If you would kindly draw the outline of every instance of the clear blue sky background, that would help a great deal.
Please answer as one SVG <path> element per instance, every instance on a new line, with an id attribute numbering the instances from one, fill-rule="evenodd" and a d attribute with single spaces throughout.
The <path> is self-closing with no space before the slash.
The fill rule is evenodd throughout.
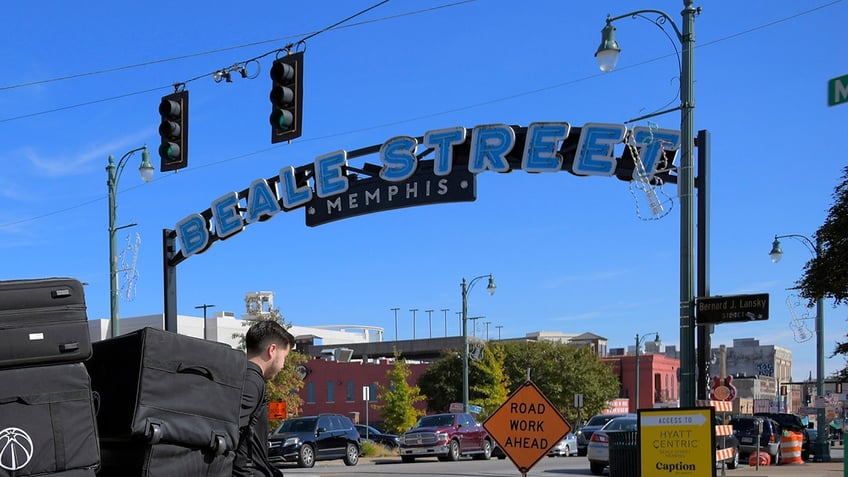
<path id="1" fill-rule="evenodd" d="M 280 48 L 375 4 L 377 0 L 288 2 L 71 2 L 53 1 L 15 2 L 4 7 L 3 57 L 6 67 L 0 83 L 0 198 L 0 278 L 9 279 L 70 275 L 86 283 L 90 319 L 109 317 L 106 160 L 147 143 L 157 166 L 156 180 L 143 185 L 136 172 L 141 155 L 132 156 L 119 182 L 118 224 L 139 224 L 119 232 L 120 248 L 140 234 L 135 297 L 120 304 L 121 317 L 163 312 L 161 232 L 224 194 L 246 188 L 254 179 L 273 177 L 282 166 L 310 164 L 316 156 L 339 149 L 354 150 L 400 135 L 418 136 L 431 129 L 497 123 L 527 125 L 534 121 L 567 121 L 578 127 L 590 122 L 618 123 L 678 103 L 678 69 L 673 42 L 649 21 L 625 19 L 616 23 L 622 54 L 617 70 L 602 75 L 594 59 L 605 17 L 638 8 L 664 9 L 680 24 L 681 2 L 449 1 L 391 1 L 306 42 L 304 135 L 290 144 L 269 144 L 270 55 L 248 67 L 257 78 L 214 83 L 212 72 Z M 494 273 L 498 294 L 488 297 L 483 280 L 469 295 L 469 316 L 484 316 L 476 333 L 507 338 L 539 330 L 598 333 L 614 347 L 632 346 L 635 334 L 659 331 L 665 344 L 679 344 L 679 202 L 660 220 L 640 220 L 628 185 L 613 178 L 517 172 L 509 174 L 484 173 L 479 177 L 477 202 L 414 208 L 363 216 L 314 228 L 305 227 L 302 208 L 249 227 L 178 266 L 178 313 L 199 316 L 198 304 L 241 314 L 245 291 L 273 290 L 284 318 L 297 325 L 356 323 L 385 327 L 388 340 L 395 336 L 393 307 L 400 307 L 397 333 L 401 339 L 413 338 L 412 308 L 418 308 L 415 333 L 420 339 L 430 333 L 426 310 L 432 309 L 432 335 L 445 335 L 444 308 L 449 309 L 447 334 L 459 334 L 460 279 Z M 800 343 L 792 329 L 785 299 L 811 253 L 799 242 L 783 241 L 785 258 L 775 266 L 767 257 L 774 234 L 812 234 L 824 221 L 844 165 L 848 105 L 827 107 L 826 81 L 848 73 L 844 50 L 846 1 L 698 2 L 704 9 L 696 21 L 696 128 L 712 132 L 711 294 L 770 293 L 770 318 L 767 322 L 720 325 L 713 336 L 714 347 L 746 336 L 793 350 L 795 380 L 815 372 L 815 339 Z M 175 173 L 158 173 L 158 103 L 175 82 L 186 82 L 191 95 L 189 168 Z M 846 308 L 826 304 L 826 352 L 845 336 Z M 679 129 L 679 113 L 653 119 L 662 128 Z M 829 373 L 845 365 L 840 357 L 826 360 Z M 674 198 L 675 185 L 664 188 Z"/>

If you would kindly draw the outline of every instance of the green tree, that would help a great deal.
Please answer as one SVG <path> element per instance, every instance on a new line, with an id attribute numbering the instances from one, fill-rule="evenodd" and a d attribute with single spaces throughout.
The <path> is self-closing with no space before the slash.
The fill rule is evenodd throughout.
<path id="1" fill-rule="evenodd" d="M 418 418 L 424 414 L 422 410 L 416 409 L 415 404 L 423 401 L 427 398 L 422 395 L 419 387 L 410 385 L 408 381 L 411 371 L 405 359 L 401 359 L 399 352 L 395 351 L 395 358 L 393 367 L 386 372 L 389 382 L 388 388 L 378 384 L 379 398 L 385 403 L 372 405 L 373 409 L 380 409 L 387 432 L 401 434 L 415 425 Z"/>
<path id="2" fill-rule="evenodd" d="M 577 420 L 577 411 L 574 405 L 574 394 L 584 394 L 584 406 L 581 412 L 582 420 L 605 409 L 608 400 L 618 397 L 620 384 L 618 378 L 614 375 L 610 366 L 600 361 L 595 353 L 588 347 L 542 341 L 538 342 L 524 341 L 503 343 L 505 353 L 504 370 L 511 383 L 512 392 L 526 381 L 529 368 L 531 379 L 542 392 L 569 422 L 576 426 Z"/>
<path id="3" fill-rule="evenodd" d="M 484 411 L 477 417 L 482 421 L 507 399 L 509 392 L 509 380 L 505 374 L 503 368 L 505 355 L 502 347 L 496 344 L 490 343 L 480 349 L 479 357 L 469 359 L 469 404 L 480 406 Z M 447 412 L 451 403 L 462 402 L 462 354 L 454 350 L 446 350 L 440 359 L 429 366 L 419 379 L 418 383 L 424 393 L 428 398 L 428 412 Z"/>
<path id="4" fill-rule="evenodd" d="M 293 416 L 299 415 L 302 409 L 303 401 L 299 394 L 304 384 L 297 370 L 298 366 L 309 361 L 310 357 L 293 349 L 287 357 L 284 368 L 277 375 L 274 379 L 266 383 L 266 394 L 269 400 L 278 402 L 285 401 L 288 415 Z M 287 323 L 277 307 L 266 310 L 262 310 L 262 304 L 259 298 L 254 296 L 249 296 L 245 298 L 246 309 L 248 317 L 242 320 L 242 327 L 248 327 L 260 320 L 271 320 L 277 322 L 286 329 L 290 329 L 292 325 Z M 240 347 L 244 350 L 244 333 L 234 333 L 233 338 L 239 338 Z M 272 421 L 272 427 L 277 423 Z"/>
<path id="5" fill-rule="evenodd" d="M 800 294 L 812 304 L 820 298 L 830 298 L 834 300 L 834 306 L 848 302 L 848 167 L 843 168 L 842 182 L 835 187 L 833 195 L 834 203 L 831 207 L 823 225 L 816 231 L 815 238 L 820 248 L 818 255 L 806 264 L 802 277 L 797 284 Z M 848 342 L 837 342 L 833 355 L 848 356 Z M 842 380 L 848 379 L 848 366 L 836 374 Z"/>

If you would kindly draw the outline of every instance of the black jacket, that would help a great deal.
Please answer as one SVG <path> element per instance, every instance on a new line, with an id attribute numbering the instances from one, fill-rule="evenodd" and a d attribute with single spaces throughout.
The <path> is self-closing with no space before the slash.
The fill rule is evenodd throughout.
<path id="1" fill-rule="evenodd" d="M 249 360 L 247 364 L 241 406 L 239 423 L 240 431 L 233 468 L 233 477 L 277 477 L 282 476 L 282 472 L 272 466 L 268 459 L 268 428 L 269 422 L 268 407 L 265 394 L 265 381 L 260 367 Z"/>

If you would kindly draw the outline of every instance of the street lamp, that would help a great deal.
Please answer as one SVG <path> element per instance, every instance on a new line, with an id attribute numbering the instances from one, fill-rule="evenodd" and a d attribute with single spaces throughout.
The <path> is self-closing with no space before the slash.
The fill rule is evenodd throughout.
<path id="1" fill-rule="evenodd" d="M 395 342 L 399 341 L 398 340 L 398 312 L 400 308 L 395 307 L 390 309 L 395 312 L 394 313 L 395 331 Z"/>
<path id="2" fill-rule="evenodd" d="M 146 145 L 127 152 L 121 157 L 116 167 L 113 155 L 108 156 L 107 175 L 109 217 L 109 224 L 108 228 L 110 241 L 109 245 L 110 281 L 110 317 L 111 337 L 119 336 L 118 311 L 117 242 L 116 235 L 117 230 L 134 226 L 133 224 L 117 227 L 115 223 L 117 206 L 116 199 L 118 182 L 128 159 L 136 152 L 142 151 L 142 161 L 138 169 L 142 179 L 146 183 L 153 179 L 154 168 L 150 161 Z"/>
<path id="3" fill-rule="evenodd" d="M 817 372 L 816 381 L 816 397 L 824 396 L 824 341 L 824 297 L 819 297 L 816 302 L 815 330 L 816 336 L 816 368 Z M 826 415 L 825 408 L 816 406 L 817 424 L 817 434 L 814 452 L 814 461 L 821 462 L 827 462 L 831 461 L 827 440 Z M 815 242 L 807 236 L 794 234 L 776 235 L 769 255 L 773 263 L 779 262 L 783 254 L 780 244 L 780 238 L 793 238 L 804 244 L 816 259 L 820 257 L 821 251 L 821 244 Z"/>
<path id="4" fill-rule="evenodd" d="M 659 347 L 661 343 L 660 335 L 656 332 L 652 332 L 641 336 L 637 333 L 635 337 L 636 346 L 635 355 L 635 411 L 638 411 L 639 407 L 640 394 L 640 350 L 641 346 L 649 336 L 653 335 L 655 336 L 654 343 Z"/>
<path id="5" fill-rule="evenodd" d="M 615 17 L 608 16 L 602 32 L 602 41 L 595 55 L 603 72 L 610 72 L 615 67 L 620 51 L 619 45 L 615 38 L 615 28 L 611 23 L 626 17 L 636 17 L 643 13 L 657 14 L 661 17 L 654 22 L 661 27 L 666 23 L 670 24 L 682 46 L 682 62 L 680 70 L 680 106 L 637 118 L 644 119 L 677 110 L 681 110 L 681 158 L 677 173 L 678 192 L 681 208 L 680 231 L 680 313 L 680 407 L 695 407 L 695 324 L 694 313 L 695 279 L 694 238 L 695 232 L 694 213 L 694 38 L 695 17 L 701 10 L 693 6 L 694 0 L 683 0 L 684 8 L 681 13 L 683 21 L 682 32 L 669 15 L 662 11 L 650 9 L 636 11 Z"/>
<path id="6" fill-rule="evenodd" d="M 216 306 L 213 304 L 204 304 L 202 305 L 195 306 L 195 309 L 203 309 L 203 339 L 206 340 L 208 339 L 207 332 L 207 309 Z"/>
<path id="7" fill-rule="evenodd" d="M 496 287 L 492 273 L 475 277 L 469 282 L 463 277 L 461 284 L 462 312 L 463 360 L 462 376 L 463 378 L 463 411 L 468 412 L 469 406 L 468 357 L 469 351 L 467 323 L 468 319 L 467 310 L 467 295 L 478 281 L 484 278 L 488 278 L 487 292 L 491 295 L 495 295 Z"/>

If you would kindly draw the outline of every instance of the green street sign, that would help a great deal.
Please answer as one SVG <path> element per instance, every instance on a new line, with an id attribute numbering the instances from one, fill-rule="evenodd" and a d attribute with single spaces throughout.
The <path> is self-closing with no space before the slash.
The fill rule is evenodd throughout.
<path id="1" fill-rule="evenodd" d="M 828 106 L 833 106 L 844 103 L 848 103 L 848 75 L 843 75 L 843 76 L 832 79 L 828 81 Z"/>

